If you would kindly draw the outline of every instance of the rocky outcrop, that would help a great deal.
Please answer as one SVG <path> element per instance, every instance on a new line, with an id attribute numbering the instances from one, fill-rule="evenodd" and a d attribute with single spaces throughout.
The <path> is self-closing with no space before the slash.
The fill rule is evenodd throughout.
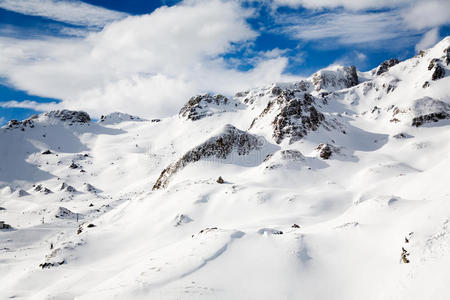
<path id="1" fill-rule="evenodd" d="M 315 106 L 315 99 L 310 93 L 302 93 L 296 90 L 285 89 L 273 100 L 269 101 L 267 106 L 259 116 L 254 119 L 250 127 L 250 129 L 261 119 L 263 119 L 266 115 L 278 112 L 272 122 L 273 132 L 273 138 L 277 144 L 281 143 L 284 139 L 289 138 L 289 144 L 293 143 L 303 138 L 310 131 L 314 131 L 318 129 L 320 125 L 325 119 L 324 115 L 317 110 Z"/>
<path id="2" fill-rule="evenodd" d="M 432 76 L 432 80 L 434 81 L 445 77 L 445 70 L 441 65 L 440 59 L 436 58 L 435 58 L 431 60 L 429 65 L 428 68 L 429 71 L 434 70 Z"/>
<path id="3" fill-rule="evenodd" d="M 317 150 L 320 157 L 320 158 L 325 159 L 329 159 L 333 154 L 334 153 L 340 153 L 340 149 L 339 148 L 329 144 L 323 143 L 322 144 L 318 144 L 320 145 L 315 149 Z"/>
<path id="4" fill-rule="evenodd" d="M 441 120 L 450 119 L 450 114 L 445 112 L 435 112 L 437 113 L 433 113 L 419 116 L 412 119 L 412 124 L 410 125 L 418 127 L 426 123 L 430 123 L 437 122 Z"/>
<path id="5" fill-rule="evenodd" d="M 357 85 L 359 82 L 356 67 L 354 66 L 346 67 L 339 66 L 328 69 L 322 70 L 316 73 L 312 77 L 312 81 L 316 91 L 324 90 L 329 92 L 351 87 Z"/>
<path id="6" fill-rule="evenodd" d="M 34 120 L 38 118 L 38 115 L 32 115 L 32 116 L 22 121 L 19 121 L 14 119 L 8 122 L 6 126 L 7 129 L 16 129 L 20 128 L 23 132 L 27 127 L 29 128 L 33 128 L 35 127 Z"/>
<path id="7" fill-rule="evenodd" d="M 85 112 L 81 111 L 59 110 L 55 110 L 57 111 L 52 111 L 47 113 L 43 113 L 42 116 L 45 116 L 51 119 L 57 119 L 63 121 L 69 121 L 72 123 L 88 123 L 91 121 L 90 116 Z"/>
<path id="8" fill-rule="evenodd" d="M 437 122 L 441 120 L 450 119 L 450 105 L 442 101 L 438 100 L 429 97 L 425 97 L 420 99 L 415 100 L 412 110 L 414 115 L 412 119 L 412 126 L 418 127 L 426 123 L 430 123 Z"/>
<path id="9" fill-rule="evenodd" d="M 57 218 L 66 219 L 81 219 L 83 216 L 81 214 L 75 213 L 68 209 L 64 207 L 59 207 L 55 214 L 56 219 Z"/>
<path id="10" fill-rule="evenodd" d="M 262 139 L 248 133 L 240 130 L 231 125 L 227 124 L 220 133 L 212 137 L 203 143 L 184 154 L 179 160 L 173 163 L 163 170 L 153 187 L 153 190 L 156 190 L 167 187 L 170 180 L 175 174 L 189 164 L 193 163 L 205 158 L 214 158 L 223 160 L 227 158 L 232 152 L 236 152 L 240 156 L 248 155 L 251 152 L 262 148 L 264 143 Z"/>
<path id="11" fill-rule="evenodd" d="M 394 66 L 399 63 L 399 60 L 394 58 L 385 61 L 379 65 L 376 69 L 376 75 L 380 75 L 386 72 L 393 66 Z"/>
<path id="12" fill-rule="evenodd" d="M 230 108 L 236 107 L 240 104 L 234 100 L 231 100 L 221 95 L 217 95 L 203 94 L 205 95 L 200 95 L 190 98 L 188 102 L 183 106 L 179 113 L 180 117 L 194 121 L 199 120 L 205 117 L 211 116 L 217 113 L 225 112 L 230 110 Z"/>

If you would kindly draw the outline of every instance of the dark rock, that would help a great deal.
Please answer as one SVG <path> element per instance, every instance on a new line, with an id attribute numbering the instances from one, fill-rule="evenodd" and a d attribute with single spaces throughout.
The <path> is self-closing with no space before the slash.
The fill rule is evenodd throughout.
<path id="1" fill-rule="evenodd" d="M 95 204 L 91 203 L 90 202 L 89 207 L 93 207 L 94 205 Z"/>
<path id="2" fill-rule="evenodd" d="M 434 66 L 435 68 L 436 63 L 440 60 L 437 58 L 433 58 L 430 62 L 428 66 L 428 69 L 429 71 L 433 69 Z"/>
<path id="3" fill-rule="evenodd" d="M 333 152 L 337 152 L 339 151 L 338 148 L 328 144 L 324 144 L 322 143 L 315 149 L 319 151 L 319 156 L 323 159 L 329 159 L 333 153 Z"/>
<path id="4" fill-rule="evenodd" d="M 258 120 L 263 118 L 271 111 L 276 109 L 280 111 L 272 122 L 273 130 L 273 136 L 277 144 L 282 142 L 285 138 L 289 138 L 289 144 L 293 143 L 301 139 L 307 135 L 308 131 L 314 131 L 318 129 L 320 125 L 325 119 L 324 115 L 317 110 L 314 105 L 315 103 L 314 97 L 308 93 L 304 93 L 303 97 L 297 96 L 295 91 L 289 90 L 283 90 L 277 98 L 269 102 L 267 106 L 259 116 L 254 119 L 250 127 L 251 128 L 255 125 Z"/>
<path id="5" fill-rule="evenodd" d="M 432 75 L 432 80 L 434 81 L 445 77 L 445 69 L 441 66 L 438 64 L 436 64 L 435 69 Z"/>
<path id="6" fill-rule="evenodd" d="M 430 86 L 430 83 L 427 81 L 425 81 L 422 87 L 422 88 L 426 88 Z"/>
<path id="7" fill-rule="evenodd" d="M 446 112 L 437 112 L 435 113 L 434 113 L 423 115 L 413 118 L 412 122 L 412 126 L 414 126 L 418 127 L 424 124 L 425 123 L 438 122 L 439 120 L 450 119 L 450 114 Z"/>
<path id="8" fill-rule="evenodd" d="M 296 224 L 294 224 L 290 227 L 295 228 L 300 228 L 300 226 Z"/>
<path id="9" fill-rule="evenodd" d="M 359 81 L 355 65 L 348 67 L 344 67 L 340 68 L 336 71 L 330 70 L 323 70 L 318 72 L 314 74 L 312 80 L 317 92 L 323 89 L 331 90 L 329 89 L 337 90 L 345 88 L 349 88 L 358 84 Z"/>
<path id="10" fill-rule="evenodd" d="M 48 269 L 52 267 L 55 267 L 65 264 L 65 260 L 61 260 L 63 261 L 53 263 L 47 262 L 40 264 L 39 267 L 41 267 L 43 269 L 47 268 Z"/>
<path id="11" fill-rule="evenodd" d="M 87 227 L 88 228 L 92 228 L 97 226 L 95 225 L 91 223 L 92 224 L 88 224 Z"/>
<path id="12" fill-rule="evenodd" d="M 68 167 L 72 169 L 77 169 L 79 166 L 74 162 L 72 162 L 70 166 Z"/>
<path id="13" fill-rule="evenodd" d="M 60 119 L 58 120 L 65 121 L 69 121 L 72 123 L 88 123 L 91 121 L 90 116 L 85 112 L 81 111 L 59 110 L 55 110 L 57 111 L 53 111 L 46 113 L 42 114 L 48 117 L 49 118 Z"/>
<path id="14" fill-rule="evenodd" d="M 53 153 L 49 150 L 47 150 L 43 152 L 40 154 L 47 155 L 51 154 Z"/>
<path id="15" fill-rule="evenodd" d="M 185 118 L 189 119 L 193 121 L 199 120 L 205 117 L 215 114 L 210 110 L 208 108 L 210 105 L 221 106 L 227 105 L 230 101 L 229 99 L 224 96 L 220 95 L 216 95 L 204 94 L 205 95 L 200 95 L 190 98 L 186 105 L 183 106 L 179 113 L 179 115 Z"/>
<path id="16" fill-rule="evenodd" d="M 51 190 L 45 187 L 41 192 L 45 194 L 49 194 L 53 193 Z"/>
<path id="17" fill-rule="evenodd" d="M 160 119 L 152 119 L 151 122 L 153 123 L 157 123 L 161 121 Z"/>
<path id="18" fill-rule="evenodd" d="M 404 139 L 413 138 L 413 136 L 409 134 L 403 132 L 398 134 L 397 134 L 393 136 L 394 138 L 399 139 Z"/>
<path id="19" fill-rule="evenodd" d="M 380 75 L 385 72 L 386 72 L 393 66 L 399 63 L 399 60 L 394 58 L 385 61 L 378 66 L 376 70 L 376 75 Z"/>
<path id="20" fill-rule="evenodd" d="M 220 175 L 216 182 L 220 184 L 223 184 L 225 182 L 221 176 Z"/>
<path id="21" fill-rule="evenodd" d="M 8 224 L 7 225 L 4 221 L 0 221 L 0 229 L 12 229 L 12 226 Z"/>
<path id="22" fill-rule="evenodd" d="M 154 185 L 153 190 L 164 188 L 167 186 L 171 177 L 190 163 L 196 162 L 203 158 L 209 158 L 226 159 L 235 150 L 239 156 L 247 155 L 252 151 L 261 149 L 263 145 L 263 140 L 246 132 L 240 130 L 229 124 L 226 124 L 222 133 L 215 136 L 184 154 L 179 160 L 171 164 L 161 172 L 160 176 Z"/>

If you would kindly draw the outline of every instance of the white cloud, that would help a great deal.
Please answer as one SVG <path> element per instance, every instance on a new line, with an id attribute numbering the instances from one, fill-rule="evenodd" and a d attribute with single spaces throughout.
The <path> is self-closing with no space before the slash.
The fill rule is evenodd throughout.
<path id="1" fill-rule="evenodd" d="M 310 9 L 332 8 L 336 8 L 340 7 L 351 10 L 363 10 L 372 9 L 391 8 L 395 8 L 403 6 L 414 6 L 418 3 L 426 3 L 431 1 L 429 0 L 274 0 L 273 2 L 275 6 L 287 6 L 297 8 L 301 6 Z M 446 0 L 435 1 L 438 2 L 444 2 L 448 0 Z"/>
<path id="2" fill-rule="evenodd" d="M 72 1 L 60 0 L 0 0 L 0 8 L 27 15 L 38 16 L 76 25 L 101 27 L 111 22 L 122 19 L 127 16 L 127 14 L 92 5 L 76 0 Z"/>
<path id="3" fill-rule="evenodd" d="M 437 43 L 440 39 L 439 32 L 437 28 L 434 28 L 425 33 L 422 38 L 416 46 L 415 48 L 416 52 L 429 48 Z"/>
<path id="4" fill-rule="evenodd" d="M 388 11 L 390 12 L 368 13 L 342 12 L 332 13 L 323 13 L 318 15 L 305 18 L 290 18 L 289 21 L 292 24 L 288 24 L 282 29 L 287 33 L 296 38 L 306 40 L 317 40 L 335 38 L 341 44 L 358 44 L 386 40 L 395 38 L 401 36 L 405 36 L 408 31 L 405 27 L 403 22 L 396 11 Z"/>
<path id="5" fill-rule="evenodd" d="M 53 110 L 58 108 L 58 104 L 56 102 L 44 103 L 40 103 L 35 101 L 27 100 L 22 101 L 10 100 L 11 101 L 2 102 L 0 103 L 0 107 L 5 108 L 20 108 L 31 109 L 39 111 L 46 111 Z"/>
<path id="6" fill-rule="evenodd" d="M 0 126 L 4 126 L 2 125 L 5 124 L 6 121 L 4 117 L 0 117 Z"/>
<path id="7" fill-rule="evenodd" d="M 187 98 L 197 93 L 212 91 L 231 94 L 242 88 L 291 78 L 281 75 L 288 61 L 281 56 L 282 52 L 274 51 L 259 61 L 254 69 L 247 72 L 242 72 L 229 68 L 227 62 L 221 59 L 221 55 L 233 50 L 235 46 L 252 41 L 257 35 L 246 22 L 246 18 L 253 12 L 243 8 L 235 1 L 213 0 L 188 0 L 177 6 L 159 8 L 150 15 L 130 16 L 123 20 L 107 25 L 102 31 L 90 34 L 84 38 L 32 40 L 20 40 L 9 38 L 0 38 L 0 76 L 6 77 L 10 85 L 35 95 L 63 100 L 58 107 L 87 110 L 97 116 L 112 111 L 122 111 L 140 115 L 145 117 L 166 116 L 175 112 L 186 102 Z"/>
<path id="8" fill-rule="evenodd" d="M 281 15 L 276 11 L 278 15 L 277 19 L 289 19 L 291 24 L 288 28 L 290 34 L 295 38 L 307 40 L 316 40 L 334 38 L 341 44 L 354 44 L 389 40 L 399 37 L 409 37 L 423 33 L 427 29 L 436 28 L 440 26 L 450 24 L 450 0 L 368 0 L 364 1 L 358 0 L 274 0 L 273 4 L 275 7 L 288 6 L 295 8 L 304 7 L 309 9 L 310 14 L 294 15 Z"/>
<path id="9" fill-rule="evenodd" d="M 450 1 L 446 0 L 429 0 L 427 1 L 421 1 L 412 5 L 407 9 L 402 12 L 404 18 L 410 28 L 419 29 L 441 26 L 441 25 L 450 24 Z"/>

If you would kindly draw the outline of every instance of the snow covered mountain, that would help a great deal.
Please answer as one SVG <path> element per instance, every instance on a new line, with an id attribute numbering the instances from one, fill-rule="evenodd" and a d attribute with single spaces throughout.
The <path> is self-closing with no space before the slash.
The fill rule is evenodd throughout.
<path id="1" fill-rule="evenodd" d="M 233 97 L 218 95 L 199 95 L 190 99 L 177 115 L 170 118 L 147 120 L 121 113 L 108 114 L 94 123 L 86 113 L 66 110 L 49 112 L 22 121 L 12 120 L 0 130 L 0 287 L 0 298 L 41 299 L 450 299 L 447 284 L 450 270 L 450 36 L 435 46 L 406 61 L 390 60 L 367 72 L 359 72 L 353 67 L 334 66 L 319 71 L 304 81 L 279 84 L 239 92 Z"/>

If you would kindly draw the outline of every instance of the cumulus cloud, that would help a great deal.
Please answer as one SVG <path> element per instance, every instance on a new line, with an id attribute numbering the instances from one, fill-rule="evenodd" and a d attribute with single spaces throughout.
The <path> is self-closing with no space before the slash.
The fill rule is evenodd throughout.
<path id="1" fill-rule="evenodd" d="M 252 12 L 245 9 L 236 1 L 214 0 L 187 0 L 179 5 L 168 7 L 162 7 L 147 15 L 137 16 L 130 16 L 120 21 L 107 25 L 99 32 L 90 33 L 85 38 L 49 38 L 41 40 L 22 40 L 7 38 L 0 38 L 0 76 L 5 77 L 11 85 L 35 95 L 60 99 L 59 107 L 87 110 L 97 116 L 106 112 L 119 110 L 148 117 L 169 115 L 177 111 L 187 98 L 195 94 L 210 91 L 231 94 L 244 87 L 265 84 L 269 82 L 294 79 L 281 74 L 288 63 L 280 52 L 275 51 L 257 62 L 254 68 L 245 73 L 229 67 L 221 55 L 231 52 L 239 45 L 254 40 L 258 34 L 245 22 Z M 37 110 L 43 106 L 36 106 Z"/>
<path id="2" fill-rule="evenodd" d="M 92 5 L 76 0 L 72 1 L 58 0 L 0 0 L 0 8 L 23 14 L 44 17 L 62 22 L 76 25 L 101 27 L 109 23 L 122 19 L 127 16 L 127 14 Z"/>

